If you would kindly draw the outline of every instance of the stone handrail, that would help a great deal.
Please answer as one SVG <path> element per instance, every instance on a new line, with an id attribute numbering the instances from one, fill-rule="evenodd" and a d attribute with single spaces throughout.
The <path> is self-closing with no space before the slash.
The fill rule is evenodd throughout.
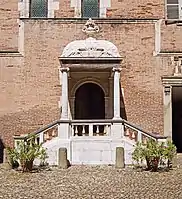
<path id="1" fill-rule="evenodd" d="M 147 139 L 152 139 L 156 141 L 159 141 L 166 142 L 167 136 L 159 135 L 161 134 L 156 134 L 149 132 L 144 131 L 144 130 L 137 126 L 125 120 L 123 120 L 123 123 L 125 134 L 124 133 L 125 136 L 130 138 L 130 140 L 134 140 L 136 142 L 141 142 L 146 143 Z"/>
<path id="2" fill-rule="evenodd" d="M 120 124 L 124 127 L 122 128 L 124 132 L 121 132 L 121 135 L 127 136 L 131 139 L 137 141 L 142 141 L 146 138 L 150 138 L 156 140 L 166 140 L 167 136 L 163 136 L 158 134 L 150 133 L 145 131 L 136 125 L 133 124 L 123 119 L 102 119 L 100 120 L 57 120 L 50 124 L 45 126 L 34 132 L 29 134 L 14 136 L 15 144 L 15 148 L 19 141 L 24 140 L 22 141 L 26 141 L 33 135 L 37 136 L 36 137 L 36 142 L 39 143 L 43 143 L 46 141 L 58 136 L 58 126 L 62 123 L 66 123 L 70 125 L 71 129 L 71 136 L 83 135 L 95 136 L 93 135 L 111 136 L 113 123 L 114 124 Z"/>
<path id="3" fill-rule="evenodd" d="M 148 132 L 144 130 L 140 127 L 131 123 L 132 122 L 129 122 L 123 119 L 123 123 L 125 127 L 129 127 L 131 129 L 135 131 L 139 131 L 144 135 L 147 137 L 149 137 L 156 140 L 161 139 L 166 139 L 167 137 L 168 136 L 164 136 L 159 134 L 155 134 L 151 132 Z"/>
<path id="4" fill-rule="evenodd" d="M 50 139 L 50 137 L 56 137 L 58 133 L 56 132 L 55 131 L 59 124 L 60 124 L 60 120 L 56 120 L 58 121 L 55 121 L 43 127 L 32 133 L 28 134 L 20 135 L 16 135 L 14 136 L 15 146 L 16 147 L 19 141 L 25 141 L 29 140 L 34 134 L 36 137 L 36 142 L 38 143 L 42 143 Z"/>

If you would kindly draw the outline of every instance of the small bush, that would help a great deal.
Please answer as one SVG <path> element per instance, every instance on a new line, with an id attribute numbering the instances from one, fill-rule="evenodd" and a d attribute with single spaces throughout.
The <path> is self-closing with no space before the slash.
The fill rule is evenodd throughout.
<path id="1" fill-rule="evenodd" d="M 12 150 L 9 146 L 7 149 L 8 149 L 8 153 L 10 157 L 12 166 L 13 167 L 14 162 L 19 162 L 22 168 L 23 172 L 27 172 L 32 171 L 33 167 L 33 163 L 36 158 L 40 159 L 42 163 L 46 161 L 44 160 L 48 157 L 46 151 L 42 146 L 42 144 L 39 144 L 35 143 L 35 136 L 31 136 L 28 141 L 22 141 L 19 143 L 17 148 L 13 149 Z"/>
<path id="2" fill-rule="evenodd" d="M 132 154 L 132 158 L 137 164 L 139 167 L 144 161 L 145 160 L 146 162 L 147 170 L 156 171 L 157 171 L 160 163 L 162 162 L 167 165 L 165 166 L 168 168 L 170 167 L 172 160 L 174 157 L 176 153 L 176 148 L 174 144 L 170 141 L 167 141 L 166 145 L 164 142 L 158 142 L 154 140 L 150 139 L 148 139 L 146 144 L 139 142 L 136 145 L 135 149 Z"/>

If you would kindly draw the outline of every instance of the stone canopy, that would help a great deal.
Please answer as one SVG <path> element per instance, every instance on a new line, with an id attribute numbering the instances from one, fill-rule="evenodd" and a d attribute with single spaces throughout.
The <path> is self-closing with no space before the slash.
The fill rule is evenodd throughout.
<path id="1" fill-rule="evenodd" d="M 61 57 L 78 58 L 113 58 L 120 57 L 120 55 L 116 46 L 112 43 L 106 40 L 96 40 L 95 38 L 91 37 L 90 37 L 85 40 L 76 40 L 70 43 L 65 47 L 61 56 Z"/>

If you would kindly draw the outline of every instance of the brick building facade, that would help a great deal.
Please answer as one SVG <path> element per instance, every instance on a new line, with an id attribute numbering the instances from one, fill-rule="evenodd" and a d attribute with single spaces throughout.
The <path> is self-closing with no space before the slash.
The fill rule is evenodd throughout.
<path id="1" fill-rule="evenodd" d="M 121 65 L 121 94 L 123 99 L 121 105 L 121 116 L 133 123 L 150 132 L 156 132 L 170 136 L 173 136 L 175 143 L 180 137 L 179 133 L 181 127 L 175 127 L 180 125 L 180 115 L 175 110 L 180 110 L 182 101 L 181 95 L 182 80 L 181 71 L 182 41 L 182 23 L 180 20 L 181 14 L 180 12 L 181 0 L 142 0 L 138 1 L 130 0 L 102 0 L 98 1 L 90 0 L 87 6 L 88 1 L 74 0 L 42 0 L 41 2 L 44 6 L 36 5 L 35 0 L 13 0 L 9 1 L 5 0 L 1 0 L 0 7 L 0 87 L 1 94 L 0 99 L 0 137 L 5 145 L 12 145 L 13 141 L 13 135 L 28 133 L 61 117 L 59 104 L 61 93 L 61 89 L 58 69 L 60 66 L 59 58 L 67 44 L 75 40 L 83 40 L 87 38 L 82 29 L 88 18 L 92 17 L 101 30 L 95 35 L 96 39 L 110 41 L 118 48 L 119 53 L 123 58 Z M 96 16 L 89 10 L 92 5 L 93 9 L 97 9 Z M 112 114 L 108 117 L 112 118 Z"/>

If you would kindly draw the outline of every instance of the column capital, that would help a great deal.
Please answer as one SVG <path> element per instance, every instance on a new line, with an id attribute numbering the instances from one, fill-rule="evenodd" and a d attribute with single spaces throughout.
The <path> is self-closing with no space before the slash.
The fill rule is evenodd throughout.
<path id="1" fill-rule="evenodd" d="M 164 90 L 165 95 L 170 95 L 171 91 L 171 86 L 166 86 L 165 85 Z"/>
<path id="2" fill-rule="evenodd" d="M 119 68 L 113 67 L 112 70 L 114 72 L 119 72 L 120 73 L 121 72 L 121 68 Z"/>
<path id="3" fill-rule="evenodd" d="M 65 68 L 60 68 L 60 71 L 63 72 L 67 72 L 68 73 L 70 69 L 67 67 Z"/>

